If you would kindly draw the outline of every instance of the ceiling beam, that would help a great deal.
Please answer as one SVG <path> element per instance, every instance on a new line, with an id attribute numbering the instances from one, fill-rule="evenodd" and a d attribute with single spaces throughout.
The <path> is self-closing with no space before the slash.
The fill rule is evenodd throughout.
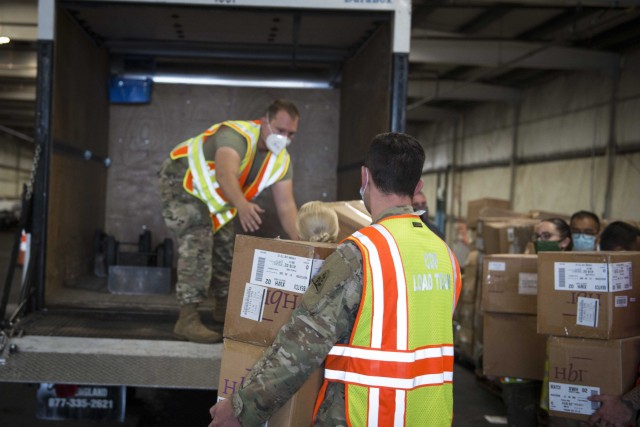
<path id="1" fill-rule="evenodd" d="M 591 9 L 575 9 L 568 9 L 544 22 L 517 35 L 515 39 L 526 40 L 542 39 L 548 34 L 574 24 L 580 20 L 598 12 L 597 10 Z"/>
<path id="2" fill-rule="evenodd" d="M 457 33 L 468 34 L 475 34 L 505 16 L 515 8 L 514 6 L 500 5 L 495 5 L 488 8 L 473 19 L 459 27 L 456 31 Z"/>
<path id="3" fill-rule="evenodd" d="M 520 42 L 446 39 L 412 40 L 412 47 L 409 57 L 410 62 L 455 64 L 488 67 L 514 67 L 559 70 L 599 69 L 611 70 L 618 64 L 618 55 L 605 52 L 551 45 Z"/>
<path id="4" fill-rule="evenodd" d="M 437 100 L 489 101 L 499 101 L 510 102 L 520 99 L 520 91 L 509 87 L 472 82 L 468 82 L 449 80 L 422 80 L 420 81 L 410 81 L 408 87 L 407 96 L 411 98 L 420 98 L 422 103 Z"/>
<path id="5" fill-rule="evenodd" d="M 455 110 L 451 109 L 426 106 L 423 105 L 407 111 L 406 120 L 414 122 L 437 121 L 442 121 L 451 120 L 459 117 L 460 113 Z"/>

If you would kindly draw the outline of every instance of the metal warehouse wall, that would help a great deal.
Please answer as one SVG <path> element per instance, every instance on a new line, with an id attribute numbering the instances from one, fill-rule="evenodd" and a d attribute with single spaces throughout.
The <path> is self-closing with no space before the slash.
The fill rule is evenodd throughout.
<path id="1" fill-rule="evenodd" d="M 33 158 L 33 151 L 32 144 L 28 144 L 24 142 L 15 141 L 12 137 L 6 136 L 0 132 L 0 199 L 20 199 L 22 192 L 22 185 L 29 181 Z"/>
<path id="2" fill-rule="evenodd" d="M 107 232 L 123 242 L 136 242 L 144 225 L 152 231 L 153 246 L 169 235 L 162 217 L 156 173 L 175 145 L 202 132 L 214 124 L 229 119 L 259 119 L 273 99 L 284 98 L 294 101 L 300 111 L 301 116 L 298 133 L 289 149 L 292 156 L 295 198 L 298 205 L 311 200 L 335 201 L 336 197 L 336 161 L 338 154 L 339 104 L 339 90 L 297 90 L 158 84 L 153 87 L 151 104 L 142 105 L 114 105 L 110 107 L 109 153 L 113 162 L 108 174 L 106 219 L 105 226 Z M 278 221 L 270 190 L 265 190 L 256 202 L 266 209 L 263 226 L 257 235 L 267 237 L 286 236 Z"/>
<path id="3" fill-rule="evenodd" d="M 468 111 L 456 121 L 441 122 L 419 127 L 411 125 L 408 129 L 419 137 L 425 147 L 427 158 L 424 169 L 425 189 L 432 211 L 435 206 L 436 177 L 448 174 L 447 208 L 449 214 L 465 218 L 467 201 L 483 197 L 509 198 L 513 190 L 513 210 L 524 212 L 534 209 L 570 214 L 581 209 L 592 210 L 602 216 L 609 196 L 611 219 L 638 219 L 640 210 L 640 86 L 640 49 L 626 54 L 619 78 L 619 85 L 613 110 L 611 102 L 615 79 L 614 75 L 596 72 L 573 72 L 524 91 L 519 109 L 518 124 L 514 133 L 514 123 L 519 106 L 498 103 L 484 104 Z M 606 155 L 610 131 L 615 139 L 617 153 L 612 162 L 611 191 L 607 192 L 608 159 Z M 512 189 L 512 160 L 516 164 Z M 614 117 L 614 130 L 610 129 L 611 117 Z M 514 137 L 516 150 L 513 158 Z"/>

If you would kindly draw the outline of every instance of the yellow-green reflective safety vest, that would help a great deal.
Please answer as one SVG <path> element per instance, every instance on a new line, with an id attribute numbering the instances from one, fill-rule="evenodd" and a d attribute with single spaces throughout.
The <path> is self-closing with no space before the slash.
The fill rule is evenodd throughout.
<path id="1" fill-rule="evenodd" d="M 416 215 L 407 214 L 388 217 L 353 234 L 349 239 L 356 243 L 363 255 L 363 293 L 359 310 L 349 343 L 345 345 L 336 344 L 331 350 L 325 364 L 325 381 L 344 382 L 346 415 L 350 426 L 450 426 L 453 418 L 453 402 L 452 385 L 454 361 L 452 315 L 460 293 L 461 279 L 458 263 L 448 246 L 427 227 Z"/>
<path id="2" fill-rule="evenodd" d="M 239 182 L 246 200 L 251 201 L 264 190 L 284 177 L 290 165 L 290 157 L 287 150 L 282 150 L 278 156 L 268 153 L 263 162 L 255 179 L 251 182 L 246 182 L 256 154 L 261 121 L 226 121 L 214 125 L 201 134 L 185 141 L 176 146 L 171 153 L 171 159 L 187 157 L 189 166 L 182 184 L 186 191 L 204 202 L 208 207 L 212 221 L 214 233 L 234 218 L 237 212 L 235 208 L 229 204 L 224 195 L 216 178 L 214 161 L 204 159 L 203 146 L 209 137 L 215 134 L 222 125 L 232 128 L 244 138 L 247 144 L 247 150 L 241 161 L 239 169 Z"/>

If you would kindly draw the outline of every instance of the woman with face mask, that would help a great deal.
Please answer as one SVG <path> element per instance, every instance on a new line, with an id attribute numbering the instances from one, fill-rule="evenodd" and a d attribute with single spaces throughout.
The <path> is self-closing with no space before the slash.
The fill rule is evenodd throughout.
<path id="1" fill-rule="evenodd" d="M 582 210 L 573 214 L 570 220 L 570 227 L 572 235 L 573 251 L 596 251 L 596 242 L 600 229 L 600 220 L 596 214 L 592 212 Z"/>
<path id="2" fill-rule="evenodd" d="M 534 245 L 537 253 L 544 251 L 571 251 L 573 247 L 570 227 L 562 218 L 552 218 L 543 220 L 535 226 L 535 231 L 533 237 Z"/>

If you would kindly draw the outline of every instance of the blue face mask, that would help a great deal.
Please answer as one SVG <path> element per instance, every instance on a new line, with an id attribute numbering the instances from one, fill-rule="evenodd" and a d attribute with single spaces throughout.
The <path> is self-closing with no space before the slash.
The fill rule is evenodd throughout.
<path id="1" fill-rule="evenodd" d="M 596 236 L 586 234 L 582 233 L 573 233 L 572 235 L 573 247 L 573 251 L 591 251 L 595 250 Z"/>

